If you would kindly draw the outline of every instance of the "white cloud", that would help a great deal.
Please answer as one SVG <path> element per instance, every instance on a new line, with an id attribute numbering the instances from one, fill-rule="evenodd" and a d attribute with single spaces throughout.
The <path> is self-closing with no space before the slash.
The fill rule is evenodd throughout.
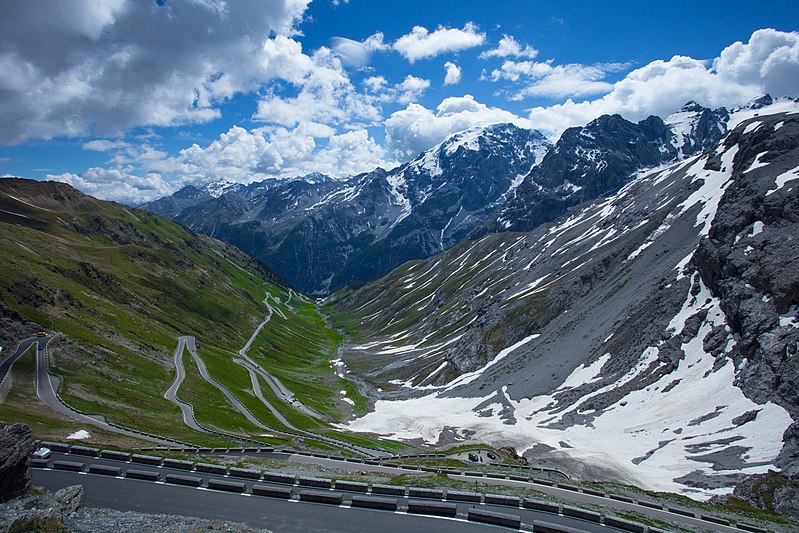
<path id="1" fill-rule="evenodd" d="M 431 85 L 430 81 L 410 75 L 408 75 L 401 83 L 396 86 L 396 96 L 393 97 L 392 100 L 402 104 L 407 104 L 416 101 Z"/>
<path id="2" fill-rule="evenodd" d="M 496 48 L 482 52 L 479 57 L 483 59 L 494 57 L 506 58 L 511 57 L 533 59 L 537 57 L 539 52 L 538 50 L 526 44 L 523 47 L 513 36 L 505 34 L 500 41 Z"/>
<path id="3" fill-rule="evenodd" d="M 473 96 L 467 94 L 462 97 L 450 97 L 443 100 L 434 112 L 418 104 L 409 104 L 406 109 L 395 112 L 385 122 L 387 148 L 400 160 L 407 160 L 439 143 L 449 135 L 466 129 L 478 123 L 490 123 L 511 122 L 523 127 L 530 127 L 529 121 L 519 117 L 508 111 L 496 108 L 491 108 L 475 100 Z"/>
<path id="4" fill-rule="evenodd" d="M 564 103 L 546 107 L 537 107 L 531 110 L 530 118 L 535 127 L 555 137 L 568 127 L 584 124 L 603 114 L 619 113 L 629 120 L 639 120 L 651 114 L 665 117 L 689 100 L 695 100 L 708 107 L 739 105 L 765 92 L 777 95 L 799 96 L 799 33 L 765 29 L 754 32 L 748 43 L 735 43 L 725 48 L 709 67 L 707 62 L 683 56 L 675 56 L 668 61 L 658 60 L 632 71 L 615 83 L 607 94 L 597 99 L 578 102 L 569 99 Z"/>
<path id="5" fill-rule="evenodd" d="M 85 142 L 82 146 L 84 150 L 100 152 L 106 152 L 128 146 L 128 143 L 121 141 L 115 141 L 100 139 Z"/>
<path id="6" fill-rule="evenodd" d="M 150 172 L 142 176 L 135 175 L 132 168 L 110 169 L 95 167 L 79 174 L 67 173 L 56 175 L 48 174 L 45 178 L 49 180 L 65 182 L 85 193 L 103 199 L 107 199 L 135 205 L 161 197 L 169 193 L 171 189 L 158 173 Z"/>
<path id="7" fill-rule="evenodd" d="M 255 119 L 292 128 L 300 124 L 313 123 L 324 124 L 330 127 L 346 125 L 351 129 L 354 125 L 361 124 L 371 125 L 380 120 L 381 114 L 373 98 L 356 91 L 345 71 L 339 57 L 329 49 L 324 47 L 317 50 L 310 56 L 303 54 L 300 45 L 289 39 L 285 40 L 293 43 L 278 54 L 280 65 L 285 65 L 291 72 L 280 76 L 295 85 L 297 95 L 289 97 L 278 95 L 271 92 L 262 97 L 258 104 Z"/>
<path id="8" fill-rule="evenodd" d="M 207 121 L 219 116 L 218 104 L 240 92 L 252 91 L 275 75 L 264 62 L 263 44 L 273 35 L 290 35 L 310 0 L 262 0 L 170 2 L 160 5 L 150 1 L 114 0 L 38 0 L 34 2 L 0 2 L 0 90 L 4 93 L 0 103 L 0 142 L 15 143 L 34 138 L 48 139 L 59 136 L 78 136 L 90 133 L 115 133 L 131 127 L 145 125 L 161 126 Z"/>
<path id="9" fill-rule="evenodd" d="M 459 83 L 461 79 L 462 74 L 462 70 L 454 63 L 450 62 L 446 62 L 444 66 L 446 71 L 444 85 L 454 85 Z"/>
<path id="10" fill-rule="evenodd" d="M 357 130 L 327 136 L 326 144 L 318 145 L 315 136 L 304 125 L 293 129 L 281 127 L 268 127 L 248 130 L 239 126 L 234 126 L 205 147 L 195 144 L 179 152 L 178 156 L 145 162 L 144 166 L 151 171 L 176 177 L 179 183 L 201 185 L 221 178 L 242 183 L 249 183 L 277 177 L 293 177 L 317 171 L 335 177 L 347 177 L 360 173 L 370 171 L 379 166 L 389 167 L 395 164 L 385 159 L 385 150 L 372 139 L 366 130 Z"/>
<path id="11" fill-rule="evenodd" d="M 754 31 L 747 44 L 737 42 L 725 48 L 714 62 L 713 67 L 720 77 L 745 85 L 757 85 L 773 96 L 799 96 L 799 33 L 795 32 L 785 33 L 770 28 Z"/>
<path id="12" fill-rule="evenodd" d="M 382 32 L 377 32 L 361 42 L 342 37 L 333 37 L 331 40 L 331 46 L 335 53 L 339 55 L 344 65 L 349 66 L 362 66 L 368 64 L 372 54 L 376 51 L 382 51 L 387 50 L 391 47 L 384 43 L 384 36 Z"/>
<path id="13" fill-rule="evenodd" d="M 489 78 L 493 81 L 507 80 L 515 82 L 523 80 L 524 86 L 511 92 L 511 99 L 520 100 L 530 96 L 544 96 L 553 98 L 572 97 L 608 92 L 614 87 L 610 83 L 603 81 L 608 72 L 616 72 L 629 67 L 627 63 L 619 63 L 588 65 L 575 64 L 557 65 L 553 66 L 552 61 L 542 62 L 505 60 L 500 69 L 493 70 Z"/>
<path id="14" fill-rule="evenodd" d="M 439 27 L 433 32 L 422 26 L 415 26 L 410 33 L 401 37 L 393 44 L 393 48 L 397 51 L 411 63 L 421 59 L 431 58 L 444 53 L 455 52 L 482 45 L 486 38 L 485 33 L 480 32 L 475 24 L 468 22 L 463 29 Z"/>

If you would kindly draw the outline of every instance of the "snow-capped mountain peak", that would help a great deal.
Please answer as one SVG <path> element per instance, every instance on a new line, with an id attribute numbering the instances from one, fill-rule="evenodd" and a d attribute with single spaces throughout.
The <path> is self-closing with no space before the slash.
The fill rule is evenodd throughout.
<path id="1" fill-rule="evenodd" d="M 213 181 L 203 186 L 201 190 L 207 193 L 214 198 L 218 198 L 223 195 L 229 192 L 238 192 L 244 187 L 242 184 L 225 179 L 221 179 L 219 180 Z"/>

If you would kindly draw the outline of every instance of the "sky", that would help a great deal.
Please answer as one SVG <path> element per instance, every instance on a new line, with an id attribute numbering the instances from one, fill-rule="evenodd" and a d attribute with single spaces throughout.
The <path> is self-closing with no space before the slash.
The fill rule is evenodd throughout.
<path id="1" fill-rule="evenodd" d="M 244 183 L 320 172 L 341 178 L 401 164 L 453 134 L 477 124 L 507 122 L 539 130 L 554 141 L 568 127 L 582 125 L 605 113 L 618 113 L 630 120 L 669 115 L 691 99 L 711 108 L 740 105 L 764 93 L 799 98 L 799 9 L 790 1 L 741 2 L 737 1 L 676 2 L 477 0 L 126 0 L 41 0 L 0 4 L 0 175 L 64 181 L 96 197 L 134 205 L 161 197 L 189 184 L 199 186 L 221 178 Z"/>

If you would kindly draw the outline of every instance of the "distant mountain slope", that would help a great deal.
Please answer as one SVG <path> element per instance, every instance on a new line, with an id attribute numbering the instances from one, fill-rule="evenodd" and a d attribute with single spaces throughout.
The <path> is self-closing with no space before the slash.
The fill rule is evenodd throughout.
<path id="1" fill-rule="evenodd" d="M 479 227 L 510 194 L 550 146 L 540 133 L 519 128 L 510 124 L 477 126 L 454 135 L 410 162 L 389 171 L 380 169 L 340 182 L 317 179 L 305 179 L 274 185 L 263 182 L 259 191 L 255 185 L 186 207 L 174 219 L 196 231 L 208 234 L 234 244 L 249 254 L 262 260 L 297 288 L 308 293 L 325 294 L 328 290 L 348 284 L 358 284 L 383 274 L 407 260 L 424 258 L 448 248 Z M 143 207 L 154 210 L 165 199 Z"/>
<path id="2" fill-rule="evenodd" d="M 702 151 L 717 141 L 725 134 L 729 113 L 723 108 L 713 111 L 690 101 L 682 109 L 665 120 L 652 116 L 635 124 L 617 115 L 603 115 L 585 126 L 567 129 L 553 148 L 522 182 L 514 194 L 477 235 L 493 231 L 528 231 L 543 223 L 552 221 L 573 206 L 616 191 L 631 180 L 639 171 L 674 162 Z"/>
<path id="3" fill-rule="evenodd" d="M 593 479 L 619 479 L 657 490 L 679 491 L 702 497 L 727 490 L 744 476 L 779 466 L 788 475 L 799 474 L 799 357 L 799 241 L 799 105 L 784 100 L 766 108 L 742 110 L 730 119 L 731 132 L 707 153 L 642 175 L 610 196 L 579 206 L 558 220 L 527 233 L 499 233 L 459 245 L 426 261 L 409 263 L 358 290 L 337 293 L 329 303 L 340 324 L 351 332 L 353 341 L 342 351 L 344 362 L 373 387 L 376 411 L 347 425 L 351 429 L 435 442 L 483 441 L 498 446 L 512 445 L 530 458 Z"/>

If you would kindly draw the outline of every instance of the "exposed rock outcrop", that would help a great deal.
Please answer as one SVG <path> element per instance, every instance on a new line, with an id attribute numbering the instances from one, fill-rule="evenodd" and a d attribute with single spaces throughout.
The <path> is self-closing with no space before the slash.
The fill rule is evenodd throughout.
<path id="1" fill-rule="evenodd" d="M 31 482 L 29 467 L 29 457 L 36 447 L 29 427 L 21 423 L 11 424 L 0 422 L 0 502 L 6 501 L 30 490 Z"/>

